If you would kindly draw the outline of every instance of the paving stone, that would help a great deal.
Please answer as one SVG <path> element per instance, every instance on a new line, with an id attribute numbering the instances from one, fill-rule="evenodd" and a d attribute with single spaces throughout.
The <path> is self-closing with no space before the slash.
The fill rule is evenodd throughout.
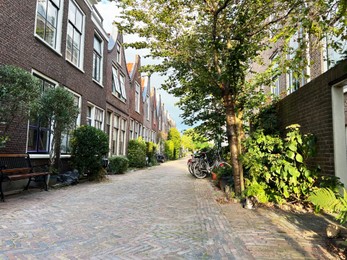
<path id="1" fill-rule="evenodd" d="M 0 259 L 212 259 L 334 259 L 321 246 L 321 240 L 312 232 L 306 232 L 275 214 L 264 210 L 245 210 L 238 204 L 217 204 L 216 199 L 217 194 L 207 179 L 199 180 L 192 177 L 186 169 L 186 160 L 179 160 L 148 169 L 110 176 L 108 181 L 101 183 L 86 183 L 47 192 L 31 190 L 17 195 L 6 196 L 6 203 L 0 203 L 1 220 L 0 227 Z"/>

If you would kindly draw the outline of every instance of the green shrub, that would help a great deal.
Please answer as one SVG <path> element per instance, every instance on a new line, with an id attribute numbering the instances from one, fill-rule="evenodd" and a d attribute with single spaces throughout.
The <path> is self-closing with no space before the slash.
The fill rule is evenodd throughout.
<path id="1" fill-rule="evenodd" d="M 90 181 L 91 180 L 99 180 L 104 179 L 105 171 L 102 166 L 103 165 L 102 161 L 103 157 L 107 155 L 108 151 L 108 138 L 106 134 L 102 131 L 93 127 L 84 125 L 74 130 L 72 135 L 71 142 L 71 157 L 73 166 L 78 170 L 80 174 L 87 174 Z"/>
<path id="2" fill-rule="evenodd" d="M 128 152 L 127 156 L 129 160 L 129 166 L 131 167 L 142 168 L 146 166 L 146 143 L 141 139 L 143 138 L 140 138 L 136 140 L 130 140 L 128 146 Z"/>
<path id="3" fill-rule="evenodd" d="M 174 154 L 175 149 L 174 142 L 171 140 L 169 140 L 165 142 L 164 147 L 164 151 L 166 158 L 170 159 L 168 160 L 173 160 L 175 159 Z"/>
<path id="4" fill-rule="evenodd" d="M 127 170 L 129 165 L 129 161 L 127 157 L 123 156 L 117 156 L 109 158 L 109 171 L 114 174 L 119 174 L 123 173 Z"/>
<path id="5" fill-rule="evenodd" d="M 249 174 L 248 178 L 250 183 L 258 183 L 265 191 L 270 201 L 278 202 L 287 201 L 305 201 L 312 189 L 318 177 L 315 170 L 311 170 L 307 168 L 305 161 L 314 154 L 315 148 L 314 136 L 310 135 L 301 135 L 299 131 L 299 125 L 292 125 L 286 128 L 289 130 L 284 140 L 275 135 L 265 135 L 263 131 L 259 130 L 253 133 L 245 142 L 246 151 L 241 158 L 244 165 Z"/>
<path id="6" fill-rule="evenodd" d="M 149 165 L 157 165 L 158 163 L 155 155 L 157 150 L 157 145 L 155 143 L 151 142 L 146 142 L 146 157 L 147 155 Z"/>

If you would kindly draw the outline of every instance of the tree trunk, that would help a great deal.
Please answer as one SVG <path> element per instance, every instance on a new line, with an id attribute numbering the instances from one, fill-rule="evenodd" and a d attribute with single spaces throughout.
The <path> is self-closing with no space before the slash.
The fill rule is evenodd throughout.
<path id="1" fill-rule="evenodd" d="M 227 132 L 230 150 L 231 156 L 231 162 L 233 170 L 234 184 L 235 191 L 236 195 L 240 195 L 244 188 L 243 171 L 241 162 L 239 160 L 239 156 L 241 153 L 241 141 L 242 125 L 241 121 L 236 112 L 235 104 L 230 94 L 224 95 L 224 104 L 226 111 L 226 118 Z"/>

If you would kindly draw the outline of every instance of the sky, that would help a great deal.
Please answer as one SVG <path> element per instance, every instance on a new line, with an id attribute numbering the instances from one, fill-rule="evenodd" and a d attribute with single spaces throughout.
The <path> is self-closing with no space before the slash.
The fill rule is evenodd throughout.
<path id="1" fill-rule="evenodd" d="M 180 117 L 181 110 L 175 104 L 178 100 L 178 99 L 160 88 L 162 83 L 165 81 L 165 77 L 161 76 L 157 73 L 156 73 L 151 76 L 151 86 L 156 87 L 157 91 L 161 96 L 161 99 L 164 104 L 165 108 L 169 113 L 171 117 L 176 123 L 177 129 L 181 132 L 186 129 L 191 128 L 185 125 L 181 122 L 182 120 Z M 118 12 L 115 2 L 111 2 L 108 0 L 102 0 L 96 5 L 97 9 L 104 18 L 103 25 L 106 32 L 108 33 L 112 31 L 112 23 L 115 19 L 115 17 Z M 127 63 L 134 62 L 136 53 L 141 56 L 141 65 L 154 64 L 159 62 L 150 58 L 144 58 L 144 56 L 148 54 L 148 50 L 138 50 L 131 48 L 127 48 L 125 51 L 126 59 Z M 124 42 L 126 43 L 133 42 L 139 39 L 138 36 L 132 35 L 124 35 Z"/>

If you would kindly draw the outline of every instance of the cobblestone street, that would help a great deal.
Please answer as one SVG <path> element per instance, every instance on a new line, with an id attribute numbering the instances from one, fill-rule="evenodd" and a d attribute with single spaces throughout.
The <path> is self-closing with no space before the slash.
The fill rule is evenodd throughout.
<path id="1" fill-rule="evenodd" d="M 213 189 L 208 179 L 200 180 L 193 178 L 186 169 L 186 160 L 163 163 L 159 166 L 122 175 L 112 175 L 106 183 L 86 183 L 75 186 L 45 192 L 31 191 L 6 197 L 6 203 L 0 203 L 1 220 L 0 225 L 0 259 L 334 259 L 321 246 L 322 241 L 311 234 L 303 233 L 293 225 L 262 209 L 256 210 L 245 210 L 238 204 L 217 204 L 216 197 L 218 192 Z"/>

